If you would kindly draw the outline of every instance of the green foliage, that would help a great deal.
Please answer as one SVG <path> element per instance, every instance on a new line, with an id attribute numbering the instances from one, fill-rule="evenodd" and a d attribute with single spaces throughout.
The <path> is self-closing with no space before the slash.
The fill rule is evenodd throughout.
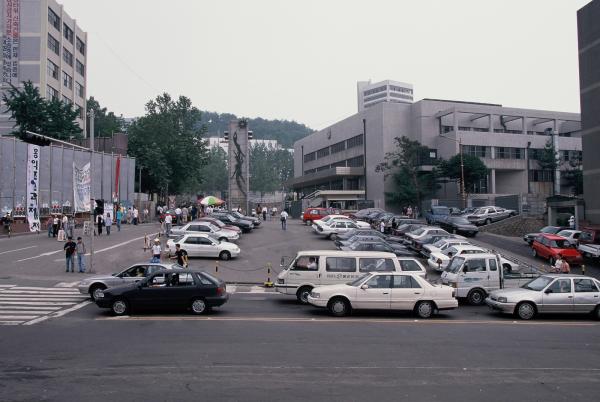
<path id="1" fill-rule="evenodd" d="M 544 147 L 539 154 L 538 159 L 538 163 L 541 169 L 546 170 L 555 170 L 557 166 L 557 162 L 552 138 L 547 140 L 547 141 Z"/>
<path id="2" fill-rule="evenodd" d="M 206 163 L 202 170 L 203 172 L 202 176 L 204 179 L 202 186 L 203 192 L 208 195 L 217 192 L 223 192 L 228 190 L 227 154 L 223 149 L 217 146 L 214 146 L 209 149 L 207 154 Z"/>
<path id="3" fill-rule="evenodd" d="M 293 174 L 293 158 L 290 152 L 284 149 L 277 149 L 260 143 L 250 148 L 250 190 L 259 192 L 262 194 L 281 190 L 284 182 L 291 178 Z"/>
<path id="4" fill-rule="evenodd" d="M 74 109 L 72 105 L 58 100 L 47 100 L 42 98 L 37 87 L 35 87 L 31 81 L 26 81 L 22 89 L 20 89 L 12 85 L 3 96 L 3 100 L 11 117 L 16 122 L 14 127 L 18 129 L 13 132 L 16 136 L 21 137 L 25 131 L 30 131 L 57 139 L 66 140 L 74 138 L 80 138 L 82 131 L 79 126 L 75 121 L 78 116 L 78 111 Z"/>
<path id="5" fill-rule="evenodd" d="M 94 110 L 94 115 L 95 119 L 94 124 L 94 133 L 95 137 L 110 137 L 115 133 L 123 132 L 125 129 L 125 123 L 122 116 L 116 116 L 113 112 L 109 112 L 105 106 L 104 109 L 94 97 L 90 97 L 87 102 L 87 110 Z M 89 137 L 90 124 L 88 116 L 87 128 Z"/>
<path id="6" fill-rule="evenodd" d="M 172 99 L 169 94 L 165 93 L 146 103 L 146 115 L 136 120 L 128 129 L 129 139 L 129 154 L 137 158 L 137 163 L 143 167 L 143 172 L 146 178 L 142 181 L 147 190 L 160 192 L 164 194 L 192 194 L 200 191 L 204 173 L 203 168 L 206 162 L 207 144 L 202 138 L 205 131 L 204 127 L 198 127 L 197 122 L 201 120 L 201 113 L 197 108 L 193 107 L 189 98 L 181 96 L 176 100 Z"/>
<path id="7" fill-rule="evenodd" d="M 294 121 L 282 120 L 268 120 L 261 118 L 248 118 L 248 127 L 253 131 L 255 139 L 276 139 L 285 148 L 292 148 L 294 142 L 310 134 L 314 131 L 303 124 L 298 123 Z M 202 111 L 203 121 L 206 126 L 208 133 L 212 136 L 229 130 L 229 122 L 237 117 L 233 114 L 225 113 L 220 114 L 215 112 Z"/>
<path id="8" fill-rule="evenodd" d="M 394 138 L 396 147 L 394 151 L 386 153 L 384 162 L 375 167 L 377 172 L 383 172 L 386 178 L 391 175 L 396 186 L 395 192 L 386 192 L 386 199 L 389 204 L 401 207 L 408 205 L 420 205 L 422 200 L 433 193 L 437 187 L 436 180 L 436 172 L 435 168 L 432 172 L 421 171 L 420 167 L 423 163 L 425 157 L 428 157 L 429 149 L 418 142 L 411 140 L 405 136 Z"/>
<path id="9" fill-rule="evenodd" d="M 487 178 L 488 170 L 484 163 L 479 157 L 465 154 L 462 157 L 464 165 L 464 185 L 466 194 L 474 191 L 474 185 L 482 180 Z M 442 161 L 439 167 L 440 174 L 451 179 L 457 180 L 459 183 L 462 179 L 461 166 L 461 155 L 459 154 L 454 156 L 447 161 Z"/>

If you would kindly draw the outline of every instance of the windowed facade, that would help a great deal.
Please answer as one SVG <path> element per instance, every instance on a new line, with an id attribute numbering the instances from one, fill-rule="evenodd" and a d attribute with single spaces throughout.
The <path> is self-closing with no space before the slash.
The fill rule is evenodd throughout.
<path id="1" fill-rule="evenodd" d="M 57 40 L 50 34 L 48 34 L 48 38 L 47 45 L 48 43 L 48 48 L 55 53 L 55 54 L 60 55 L 60 46 L 58 40 Z"/>
<path id="2" fill-rule="evenodd" d="M 529 180 L 532 182 L 552 182 L 554 178 L 554 172 L 551 170 L 530 170 L 529 175 Z"/>
<path id="3" fill-rule="evenodd" d="M 383 85 L 385 86 L 382 86 L 374 88 L 364 91 L 363 95 L 366 97 L 373 94 L 380 92 L 383 92 L 387 90 L 387 86 Z"/>
<path id="4" fill-rule="evenodd" d="M 58 91 L 51 86 L 49 85 L 47 85 L 47 98 L 51 99 L 52 100 L 58 100 L 59 93 L 58 92 Z"/>
<path id="5" fill-rule="evenodd" d="M 85 89 L 83 85 L 78 82 L 76 82 L 75 85 L 75 92 L 79 97 L 84 98 L 85 93 L 84 92 Z"/>
<path id="6" fill-rule="evenodd" d="M 491 148 L 486 146 L 467 145 L 463 145 L 462 148 L 463 153 L 467 155 L 476 156 L 482 158 L 487 158 L 491 157 Z"/>
<path id="7" fill-rule="evenodd" d="M 61 20 L 59 16 L 50 8 L 48 8 L 48 21 L 50 25 L 51 25 L 59 31 L 61 30 Z"/>
<path id="8" fill-rule="evenodd" d="M 59 78 L 59 70 L 58 66 L 51 61 L 49 60 L 47 60 L 47 74 L 48 76 L 58 80 Z"/>
<path id="9" fill-rule="evenodd" d="M 67 49 L 63 47 L 63 59 L 68 65 L 72 67 L 73 65 L 73 57 L 72 53 L 67 50 Z"/>
<path id="10" fill-rule="evenodd" d="M 324 147 L 326 148 L 322 148 L 316 151 L 317 159 L 320 158 L 322 158 L 328 156 L 330 153 L 329 147 Z"/>
<path id="11" fill-rule="evenodd" d="M 70 42 L 72 45 L 74 41 L 74 33 L 72 29 L 67 26 L 68 25 L 64 23 L 63 26 L 63 34 L 64 38 Z"/>
<path id="12" fill-rule="evenodd" d="M 78 37 L 77 38 L 76 43 L 76 47 L 80 54 L 84 55 L 85 57 L 86 51 L 86 46 L 84 42 Z"/>
<path id="13" fill-rule="evenodd" d="M 356 157 L 348 159 L 346 162 L 348 167 L 362 167 L 364 164 L 364 156 L 362 155 Z"/>
<path id="14" fill-rule="evenodd" d="M 352 148 L 354 147 L 363 145 L 363 134 L 360 134 L 358 135 L 348 139 L 346 142 L 346 148 Z"/>
<path id="15" fill-rule="evenodd" d="M 70 75 L 63 71 L 62 74 L 62 78 L 63 84 L 66 88 L 73 89 L 73 79 Z"/>
<path id="16" fill-rule="evenodd" d="M 76 70 L 80 75 L 84 77 L 85 75 L 85 65 L 78 60 L 76 60 Z"/>
<path id="17" fill-rule="evenodd" d="M 71 105 L 73 103 L 71 99 L 64 95 L 62 97 L 62 101 L 67 104 Z"/>
<path id="18" fill-rule="evenodd" d="M 332 154 L 340 152 L 346 149 L 346 141 L 342 141 L 335 144 L 331 145 L 331 152 Z"/>
<path id="19" fill-rule="evenodd" d="M 312 153 L 305 154 L 304 157 L 304 162 L 308 162 L 312 161 L 316 159 L 316 153 L 314 152 L 310 152 Z"/>
<path id="20" fill-rule="evenodd" d="M 520 148 L 506 147 L 495 147 L 495 159 L 524 159 L 524 149 Z"/>

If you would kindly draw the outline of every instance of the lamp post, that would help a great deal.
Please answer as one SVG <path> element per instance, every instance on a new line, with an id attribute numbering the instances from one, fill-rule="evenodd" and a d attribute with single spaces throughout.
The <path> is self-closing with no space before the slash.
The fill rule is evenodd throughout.
<path id="1" fill-rule="evenodd" d="M 459 146 L 459 150 L 461 170 L 461 184 L 460 189 L 463 209 L 467 208 L 465 189 L 465 184 L 464 165 L 462 145 L 462 138 L 457 139 L 445 136 L 440 134 L 440 137 L 451 140 L 457 142 Z"/>
<path id="2" fill-rule="evenodd" d="M 95 201 L 93 193 L 93 179 L 94 167 L 93 169 L 94 161 L 94 138 L 95 134 L 94 131 L 95 113 L 94 109 L 90 109 L 88 113 L 90 121 L 90 138 L 89 142 L 90 164 L 90 231 L 91 235 L 90 246 L 90 264 L 88 272 L 93 274 L 94 242 L 94 218 L 93 220 L 94 212 L 93 214 Z"/>

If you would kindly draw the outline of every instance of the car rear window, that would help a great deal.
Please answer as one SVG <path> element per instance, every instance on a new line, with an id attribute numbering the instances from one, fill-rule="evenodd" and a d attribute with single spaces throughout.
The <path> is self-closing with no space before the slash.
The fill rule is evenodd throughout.
<path id="1" fill-rule="evenodd" d="M 359 272 L 391 272 L 395 270 L 395 265 L 391 259 L 383 258 L 359 258 Z"/>
<path id="2" fill-rule="evenodd" d="M 410 260 L 399 260 L 400 265 L 402 269 L 402 271 L 422 271 L 421 267 L 419 265 L 416 261 Z"/>
<path id="3" fill-rule="evenodd" d="M 355 258 L 341 257 L 326 257 L 326 272 L 356 272 L 356 262 Z"/>

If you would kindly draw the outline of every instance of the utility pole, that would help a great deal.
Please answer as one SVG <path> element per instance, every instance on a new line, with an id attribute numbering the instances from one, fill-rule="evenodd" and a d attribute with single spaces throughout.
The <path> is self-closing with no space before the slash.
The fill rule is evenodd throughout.
<path id="1" fill-rule="evenodd" d="M 463 155 L 462 142 L 462 138 L 459 138 L 458 142 L 459 146 L 460 157 L 461 169 L 461 192 L 462 204 L 464 210 L 467 206 L 466 204 L 465 183 L 464 166 Z"/>
<path id="2" fill-rule="evenodd" d="M 90 127 L 90 137 L 89 141 L 90 163 L 90 230 L 91 235 L 90 248 L 90 267 L 88 272 L 93 273 L 94 241 L 94 209 L 95 201 L 93 193 L 94 154 L 94 122 L 95 118 L 94 113 L 94 109 L 89 109 Z"/>

